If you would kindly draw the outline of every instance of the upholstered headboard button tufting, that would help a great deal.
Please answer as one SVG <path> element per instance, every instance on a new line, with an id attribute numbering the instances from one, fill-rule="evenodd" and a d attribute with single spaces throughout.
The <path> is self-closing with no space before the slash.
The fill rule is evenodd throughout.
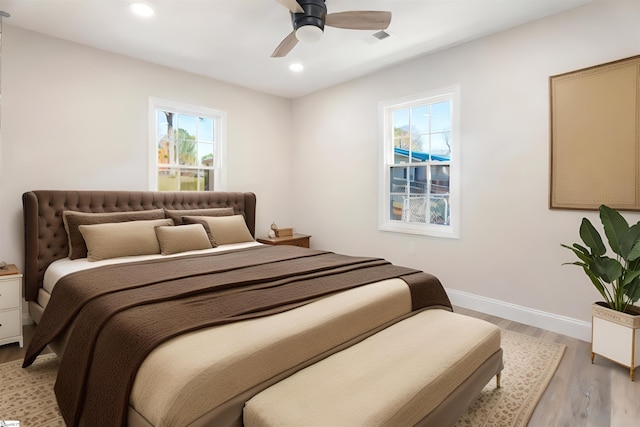
<path id="1" fill-rule="evenodd" d="M 67 235 L 64 226 L 62 213 L 66 210 L 97 213 L 139 211 L 163 208 L 176 210 L 233 207 L 235 214 L 242 214 L 251 234 L 255 237 L 255 219 L 256 197 L 254 193 L 246 192 L 164 192 L 142 191 L 85 191 L 40 190 L 23 193 L 23 207 L 25 246 L 25 266 L 24 270 L 25 298 L 28 301 L 36 300 L 38 291 L 41 286 L 45 270 L 51 262 L 68 256 L 69 251 Z"/>

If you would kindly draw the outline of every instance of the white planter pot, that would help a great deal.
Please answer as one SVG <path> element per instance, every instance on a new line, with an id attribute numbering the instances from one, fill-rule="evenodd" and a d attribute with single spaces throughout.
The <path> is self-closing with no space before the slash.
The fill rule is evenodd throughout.
<path id="1" fill-rule="evenodd" d="M 634 379 L 634 371 L 637 366 L 640 366 L 640 315 L 633 315 L 616 311 L 604 306 L 594 303 L 592 306 L 592 339 L 591 362 L 593 363 L 595 354 L 602 356 L 630 369 L 630 375 L 632 382 Z"/>

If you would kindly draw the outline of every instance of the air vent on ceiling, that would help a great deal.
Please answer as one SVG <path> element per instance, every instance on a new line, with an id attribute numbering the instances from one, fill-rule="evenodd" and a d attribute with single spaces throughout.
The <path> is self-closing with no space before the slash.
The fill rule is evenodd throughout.
<path id="1" fill-rule="evenodd" d="M 360 37 L 359 40 L 363 41 L 364 43 L 369 44 L 378 43 L 378 42 L 388 38 L 392 35 L 390 33 L 384 30 L 380 30 L 380 31 Z"/>
<path id="2" fill-rule="evenodd" d="M 382 40 L 387 38 L 390 37 L 390 34 L 383 30 L 381 30 L 377 32 L 372 34 L 372 37 L 374 37 L 379 40 Z"/>

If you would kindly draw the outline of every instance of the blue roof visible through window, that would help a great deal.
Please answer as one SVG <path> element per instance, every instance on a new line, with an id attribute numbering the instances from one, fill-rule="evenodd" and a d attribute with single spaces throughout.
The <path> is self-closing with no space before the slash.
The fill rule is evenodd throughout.
<path id="1" fill-rule="evenodd" d="M 423 152 L 413 151 L 411 154 L 414 159 L 421 161 L 425 161 L 429 160 L 436 161 L 450 161 L 450 156 L 434 155 L 430 155 L 429 153 Z M 408 158 L 409 156 L 409 150 L 405 149 L 398 148 L 394 148 L 394 154 L 404 156 Z"/>

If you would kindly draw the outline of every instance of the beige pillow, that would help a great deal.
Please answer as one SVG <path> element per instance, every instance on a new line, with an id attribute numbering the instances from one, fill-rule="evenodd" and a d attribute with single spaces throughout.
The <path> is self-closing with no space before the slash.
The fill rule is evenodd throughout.
<path id="1" fill-rule="evenodd" d="M 203 225 L 199 224 L 190 224 L 192 225 L 172 226 L 159 226 L 155 227 L 155 231 L 160 247 L 160 251 L 162 255 L 168 255 L 192 250 L 211 249 L 212 245 Z"/>
<path id="2" fill-rule="evenodd" d="M 226 207 L 224 208 L 213 208 L 191 209 L 180 210 L 164 209 L 165 217 L 173 219 L 175 225 L 182 225 L 183 223 L 182 216 L 229 216 L 234 215 L 234 207 Z"/>
<path id="3" fill-rule="evenodd" d="M 87 247 L 81 233 L 78 228 L 81 225 L 87 225 L 107 223 L 117 223 L 138 220 L 142 220 L 165 219 L 164 212 L 161 208 L 152 210 L 105 213 L 91 213 L 72 211 L 67 210 L 63 212 L 63 221 L 68 238 L 69 254 L 69 259 L 74 259 L 87 257 Z"/>
<path id="4" fill-rule="evenodd" d="M 83 237 L 87 247 L 89 261 L 95 261 L 112 258 L 127 256 L 155 254 L 160 254 L 160 248 L 154 227 L 173 224 L 172 219 L 162 219 L 160 220 L 146 220 L 88 225 L 82 225 L 78 227 Z"/>
<path id="5" fill-rule="evenodd" d="M 226 244 L 255 241 L 247 227 L 243 215 L 234 215 L 232 216 L 211 217 L 203 216 L 193 217 L 187 216 L 183 217 L 185 224 L 192 224 L 197 223 L 205 225 L 206 224 L 205 228 L 211 239 L 213 247 Z"/>

